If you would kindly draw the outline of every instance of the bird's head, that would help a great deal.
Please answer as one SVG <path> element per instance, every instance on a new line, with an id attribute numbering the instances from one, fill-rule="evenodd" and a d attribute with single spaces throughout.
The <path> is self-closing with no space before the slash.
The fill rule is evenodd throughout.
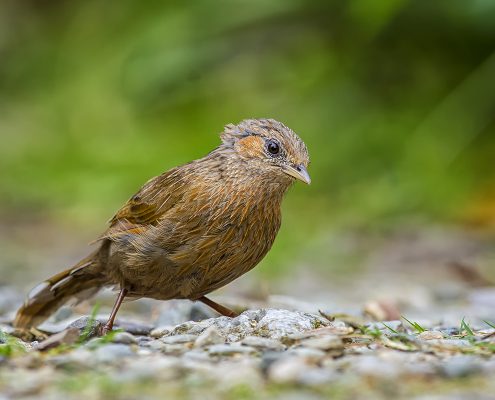
<path id="1" fill-rule="evenodd" d="M 237 125 L 228 124 L 221 136 L 224 145 L 234 150 L 240 158 L 261 170 L 272 173 L 284 178 L 291 177 L 310 185 L 311 180 L 307 170 L 309 163 L 309 155 L 305 144 L 292 130 L 283 124 L 273 119 L 249 119 L 241 122 Z"/>

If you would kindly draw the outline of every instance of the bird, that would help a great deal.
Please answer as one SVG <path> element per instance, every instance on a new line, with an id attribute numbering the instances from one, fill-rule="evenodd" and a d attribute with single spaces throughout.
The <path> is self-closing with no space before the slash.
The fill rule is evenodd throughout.
<path id="1" fill-rule="evenodd" d="M 33 288 L 18 311 L 13 322 L 14 328 L 29 329 L 38 326 L 64 304 L 89 298 L 105 287 L 112 287 L 119 292 L 110 315 L 101 332 L 105 334 L 112 330 L 117 313 L 124 299 L 150 298 L 159 300 L 184 299 L 203 302 L 222 315 L 235 317 L 237 313 L 205 296 L 226 285 L 255 267 L 270 250 L 281 225 L 281 205 L 284 195 L 297 179 L 309 185 L 311 181 L 308 171 L 309 157 L 306 145 L 295 132 L 282 123 L 272 119 L 246 119 L 237 124 L 227 124 L 220 136 L 220 144 L 204 157 L 171 169 L 147 181 L 120 209 L 109 222 L 106 231 L 96 239 L 97 249 L 72 267 L 56 274 Z"/>

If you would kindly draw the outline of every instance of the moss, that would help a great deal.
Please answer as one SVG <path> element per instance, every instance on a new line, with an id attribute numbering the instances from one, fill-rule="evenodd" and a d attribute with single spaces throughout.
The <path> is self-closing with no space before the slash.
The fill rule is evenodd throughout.
<path id="1" fill-rule="evenodd" d="M 0 357 L 4 357 L 9 358 L 18 355 L 26 353 L 26 348 L 23 346 L 21 341 L 14 337 L 4 332 L 0 331 Z"/>

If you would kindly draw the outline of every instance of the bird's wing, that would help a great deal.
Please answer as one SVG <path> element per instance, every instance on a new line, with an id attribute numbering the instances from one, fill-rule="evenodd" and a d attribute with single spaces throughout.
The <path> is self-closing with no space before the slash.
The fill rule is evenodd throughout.
<path id="1" fill-rule="evenodd" d="M 175 168 L 159 176 L 150 179 L 137 193 L 131 197 L 109 222 L 110 226 L 99 239 L 116 239 L 122 235 L 133 233 L 143 233 L 151 227 L 155 226 L 163 215 L 173 207 L 179 201 L 182 196 L 185 184 L 184 177 L 180 169 Z"/>

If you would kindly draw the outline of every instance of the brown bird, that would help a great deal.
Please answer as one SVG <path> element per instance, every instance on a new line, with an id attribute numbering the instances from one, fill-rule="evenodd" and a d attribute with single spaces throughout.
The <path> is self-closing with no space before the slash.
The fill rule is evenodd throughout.
<path id="1" fill-rule="evenodd" d="M 31 291 L 24 305 L 18 310 L 14 323 L 16 328 L 29 328 L 39 324 L 70 299 L 82 300 L 92 296 L 103 287 L 113 285 L 121 290 L 103 332 L 111 330 L 118 310 L 124 298 L 185 299 L 204 302 L 222 315 L 235 316 L 234 312 L 204 296 L 227 284 L 255 267 L 271 248 L 281 224 L 281 203 L 284 194 L 296 179 L 310 183 L 307 167 L 309 163 L 308 151 L 302 140 L 290 129 L 283 124 L 272 119 L 252 119 L 243 121 L 237 125 L 228 124 L 221 135 L 221 144 L 205 157 L 172 169 L 148 181 L 113 217 L 106 232 L 97 239 L 99 246 L 94 252 L 71 268 L 59 273 L 40 284 Z"/>

